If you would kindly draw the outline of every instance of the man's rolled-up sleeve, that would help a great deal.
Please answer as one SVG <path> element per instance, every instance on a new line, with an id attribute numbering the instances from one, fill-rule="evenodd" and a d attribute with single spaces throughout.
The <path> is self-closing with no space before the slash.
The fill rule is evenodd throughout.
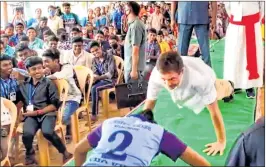
<path id="1" fill-rule="evenodd" d="M 90 133 L 87 137 L 87 139 L 90 144 L 93 148 L 96 148 L 98 144 L 99 140 L 100 142 L 102 131 L 102 125 L 101 125 L 98 127 Z"/>
<path id="2" fill-rule="evenodd" d="M 131 29 L 131 37 L 130 41 L 131 39 L 131 43 L 134 47 L 134 45 L 136 46 L 140 46 L 143 38 L 143 29 L 139 26 L 135 26 L 135 27 Z"/>
<path id="3" fill-rule="evenodd" d="M 54 76 L 58 79 L 67 79 L 73 77 L 74 73 L 73 72 L 73 67 L 70 65 L 64 65 L 61 71 L 59 72 L 54 73 L 53 76 Z"/>
<path id="4" fill-rule="evenodd" d="M 160 144 L 160 152 L 164 154 L 170 158 L 174 161 L 175 161 L 183 154 L 187 147 L 187 145 L 185 144 L 179 139 L 174 135 L 173 134 L 166 131 L 164 131 L 164 132 L 161 143 Z"/>

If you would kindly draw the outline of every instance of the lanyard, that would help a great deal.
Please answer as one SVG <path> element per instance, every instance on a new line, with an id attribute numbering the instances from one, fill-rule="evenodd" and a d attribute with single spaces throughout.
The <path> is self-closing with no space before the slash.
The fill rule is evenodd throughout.
<path id="1" fill-rule="evenodd" d="M 75 55 L 73 55 L 73 61 L 72 61 L 75 66 L 79 60 L 83 55 L 83 50 L 78 57 L 77 57 L 75 61 Z M 73 52 L 73 54 L 74 54 L 74 53 Z"/>
<path id="2" fill-rule="evenodd" d="M 148 48 L 148 54 L 146 58 L 148 58 L 151 54 L 151 53 L 154 49 L 154 44 L 155 46 L 154 42 L 150 45 L 149 43 Z M 150 58 L 146 61 L 150 62 L 151 59 Z M 153 50 L 152 51 L 152 49 L 153 49 Z"/>
<path id="3" fill-rule="evenodd" d="M 105 63 L 102 62 L 97 64 L 97 69 L 102 76 L 103 74 L 103 64 Z"/>
<path id="4" fill-rule="evenodd" d="M 36 90 L 39 84 L 37 84 L 37 85 L 34 89 L 33 85 L 29 84 L 28 89 L 29 95 L 28 93 L 29 99 L 28 97 L 29 101 L 29 105 L 33 104 L 32 100 Z"/>

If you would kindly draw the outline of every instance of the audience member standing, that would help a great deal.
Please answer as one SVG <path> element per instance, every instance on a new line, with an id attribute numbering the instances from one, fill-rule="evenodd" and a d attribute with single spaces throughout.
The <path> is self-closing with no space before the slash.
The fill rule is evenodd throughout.
<path id="1" fill-rule="evenodd" d="M 142 22 L 138 17 L 140 10 L 140 5 L 136 2 L 130 1 L 125 7 L 125 12 L 127 16 L 128 22 L 129 25 L 127 34 L 125 40 L 124 49 L 125 47 L 124 72 L 125 82 L 133 81 L 142 80 L 143 74 L 143 72 L 145 68 L 145 49 L 146 33 L 145 26 Z"/>
<path id="2" fill-rule="evenodd" d="M 209 19 L 208 8 L 209 2 L 205 1 L 181 1 L 179 2 L 172 2 L 171 7 L 171 19 L 172 29 L 173 31 L 177 20 L 178 24 L 179 37 L 178 40 L 178 50 L 181 54 L 183 56 L 187 56 L 191 37 L 193 29 L 195 29 L 195 30 L 202 54 L 202 58 L 205 63 L 210 66 L 211 66 L 210 52 L 209 47 Z M 212 14 L 211 29 L 215 30 L 216 24 L 216 16 L 217 2 L 211 2 L 212 6 Z M 176 16 L 177 3 L 178 3 L 178 18 L 174 17 Z"/>
<path id="3" fill-rule="evenodd" d="M 67 34 L 70 33 L 71 29 L 78 24 L 79 24 L 79 20 L 78 16 L 74 13 L 71 13 L 71 7 L 70 3 L 66 3 L 68 2 L 62 4 L 64 13 L 62 16 L 63 21 L 64 25 L 64 27 L 66 30 Z"/>
<path id="4" fill-rule="evenodd" d="M 27 21 L 27 27 L 34 27 L 38 25 L 40 21 L 42 13 L 42 10 L 40 8 L 36 8 L 38 9 L 35 9 L 35 18 L 32 18 Z"/>
<path id="5" fill-rule="evenodd" d="M 164 18 L 161 12 L 160 11 L 160 7 L 158 4 L 155 8 L 155 12 L 151 15 L 150 20 L 150 24 L 151 28 L 157 29 L 155 30 L 158 31 L 160 30 L 162 25 L 163 25 L 163 20 Z"/>
<path id="6" fill-rule="evenodd" d="M 113 15 L 113 26 L 115 27 L 117 34 L 121 35 L 122 25 L 122 17 L 123 15 L 121 7 L 119 4 L 116 4 L 116 9 Z"/>
<path id="7" fill-rule="evenodd" d="M 226 36 L 225 48 L 224 65 L 224 78 L 233 81 L 235 85 L 236 91 L 243 89 L 247 90 L 246 91 L 247 98 L 255 98 L 255 92 L 254 87 L 261 87 L 263 84 L 263 76 L 264 58 L 262 38 L 261 31 L 261 26 L 260 22 L 264 15 L 264 4 L 261 2 L 228 2 L 226 5 L 226 9 L 229 16 L 229 25 L 227 29 Z"/>

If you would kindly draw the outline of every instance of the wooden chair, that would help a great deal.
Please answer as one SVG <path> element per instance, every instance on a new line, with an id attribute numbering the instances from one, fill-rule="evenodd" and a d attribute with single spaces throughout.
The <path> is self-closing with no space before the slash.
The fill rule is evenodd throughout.
<path id="1" fill-rule="evenodd" d="M 93 71 L 90 69 L 84 66 L 76 66 L 75 65 L 74 70 L 76 74 L 79 86 L 80 89 L 83 95 L 84 99 L 82 105 L 77 109 L 76 114 L 79 115 L 79 113 L 84 112 L 84 110 L 87 114 L 87 119 L 88 123 L 87 124 L 89 127 L 89 131 L 91 131 L 91 123 L 89 105 L 89 100 L 91 89 L 93 82 L 89 82 L 89 85 L 87 91 L 86 90 L 86 85 L 88 82 L 89 81 L 93 81 L 94 77 Z"/>
<path id="2" fill-rule="evenodd" d="M 114 87 L 112 88 L 106 89 L 102 91 L 102 96 L 103 110 L 105 114 L 106 118 L 109 118 L 109 110 L 108 112 L 109 106 L 109 95 L 111 92 L 115 92 L 115 88 Z M 123 81 L 123 74 L 124 66 L 124 62 L 122 58 L 118 56 L 114 56 L 117 70 L 118 74 L 118 78 L 116 84 L 121 84 Z"/>
<path id="3" fill-rule="evenodd" d="M 9 109 L 11 117 L 11 122 L 9 134 L 8 139 L 8 149 L 7 154 L 5 158 L 1 161 L 1 166 L 11 166 L 10 160 L 9 159 L 8 154 L 10 150 L 9 149 L 11 147 L 9 147 L 11 143 L 11 138 L 15 129 L 15 125 L 17 120 L 17 108 L 15 104 L 11 101 L 7 99 L 1 97 L 2 100 L 3 98 L 3 102 L 6 108 Z"/>
<path id="4" fill-rule="evenodd" d="M 53 80 L 53 81 L 57 87 L 60 99 L 62 101 L 62 105 L 60 107 L 57 112 L 57 119 L 55 128 L 55 132 L 59 132 L 61 136 L 61 138 L 64 144 L 66 144 L 65 139 L 64 131 L 63 130 L 62 117 L 65 107 L 65 103 L 68 95 L 69 87 L 68 83 L 66 80 L 62 79 L 58 80 Z M 49 166 L 50 162 L 49 152 L 48 147 L 48 142 L 43 136 L 40 129 L 39 129 L 36 134 L 38 146 L 39 148 L 39 165 L 42 166 Z M 22 122 L 21 124 L 22 125 L 17 128 L 16 143 L 16 159 L 18 159 L 18 155 L 17 154 L 19 150 L 19 134 L 22 134 L 23 132 L 23 126 Z"/>

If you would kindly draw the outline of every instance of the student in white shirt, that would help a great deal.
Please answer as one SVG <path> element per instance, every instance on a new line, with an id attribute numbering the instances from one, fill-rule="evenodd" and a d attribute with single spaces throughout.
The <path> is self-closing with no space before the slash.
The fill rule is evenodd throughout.
<path id="1" fill-rule="evenodd" d="M 76 84 L 74 77 L 74 70 L 72 65 L 68 64 L 61 64 L 60 61 L 60 52 L 56 49 L 47 49 L 42 55 L 44 67 L 49 69 L 51 71 L 51 75 L 50 75 L 46 77 L 52 80 L 59 79 L 65 79 L 68 83 L 69 87 L 68 96 L 66 100 L 65 109 L 64 111 L 62 120 L 63 124 L 67 125 L 66 138 L 70 138 L 71 133 L 70 132 L 70 124 L 71 116 L 78 108 L 80 104 L 81 98 L 81 93 L 77 85 Z"/>
<path id="2" fill-rule="evenodd" d="M 72 40 L 72 50 L 65 52 L 64 59 L 64 63 L 69 63 L 74 66 L 78 65 L 85 66 L 89 68 L 91 68 L 92 64 L 92 61 L 93 55 L 89 53 L 84 50 L 83 41 L 82 37 L 74 37 Z"/>
<path id="3" fill-rule="evenodd" d="M 191 57 L 182 57 L 176 52 L 170 51 L 162 54 L 158 59 L 156 66 L 153 70 L 151 74 L 148 86 L 147 94 L 147 98 L 145 104 L 144 109 L 153 109 L 155 105 L 159 93 L 164 87 L 168 90 L 171 95 L 172 99 L 177 105 L 179 108 L 186 107 L 194 111 L 195 114 L 199 114 L 206 106 L 210 112 L 210 113 L 214 126 L 217 138 L 217 141 L 206 145 L 207 149 L 203 150 L 209 155 L 216 155 L 219 151 L 221 156 L 224 151 L 226 144 L 226 137 L 223 119 L 217 102 L 216 79 L 215 72 L 200 59 Z M 234 92 L 232 88 L 230 93 Z"/>

